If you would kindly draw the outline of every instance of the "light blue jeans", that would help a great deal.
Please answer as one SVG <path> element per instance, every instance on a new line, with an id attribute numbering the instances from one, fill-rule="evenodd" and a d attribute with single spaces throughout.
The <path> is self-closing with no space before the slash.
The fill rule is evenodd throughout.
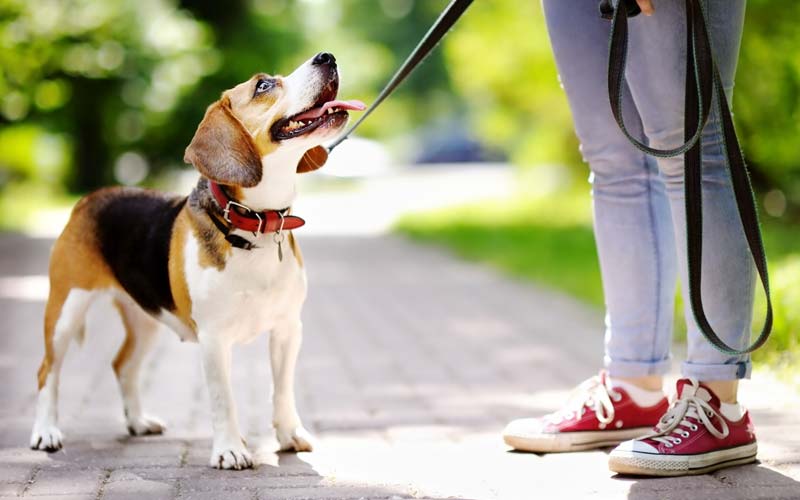
<path id="1" fill-rule="evenodd" d="M 548 29 L 562 85 L 568 98 L 583 156 L 591 171 L 595 234 L 602 276 L 606 307 L 605 366 L 612 376 L 632 377 L 663 374 L 669 370 L 676 277 L 680 275 L 683 296 L 688 298 L 683 157 L 655 159 L 635 149 L 621 133 L 610 112 L 607 85 L 609 22 L 598 17 L 597 0 L 542 0 Z M 740 223 L 721 147 L 721 132 L 715 112 L 703 132 L 703 269 L 702 292 L 707 316 L 720 337 L 733 347 L 745 348 L 749 339 L 755 279 L 754 268 Z M 661 150 L 683 143 L 686 41 L 684 0 L 655 0 L 655 15 L 631 18 L 626 85 L 623 107 L 627 126 L 633 135 Z M 707 14 L 713 49 L 727 95 L 731 98 L 745 10 L 745 0 L 706 0 Z M 751 367 L 749 357 L 732 357 L 716 351 L 700 334 L 687 300 L 685 315 L 688 328 L 688 355 L 682 367 L 682 375 L 707 381 L 748 378 Z"/>

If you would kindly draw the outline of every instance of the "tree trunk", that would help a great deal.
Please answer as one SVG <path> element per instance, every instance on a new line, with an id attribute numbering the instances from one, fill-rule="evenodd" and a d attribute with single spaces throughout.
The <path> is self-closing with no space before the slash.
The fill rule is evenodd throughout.
<path id="1" fill-rule="evenodd" d="M 114 84 L 108 80 L 77 79 L 73 80 L 71 104 L 74 127 L 74 140 L 73 167 L 68 179 L 68 187 L 71 192 L 82 193 L 96 189 L 108 183 L 111 179 L 111 170 L 109 149 L 103 133 L 103 108 L 106 98 Z"/>

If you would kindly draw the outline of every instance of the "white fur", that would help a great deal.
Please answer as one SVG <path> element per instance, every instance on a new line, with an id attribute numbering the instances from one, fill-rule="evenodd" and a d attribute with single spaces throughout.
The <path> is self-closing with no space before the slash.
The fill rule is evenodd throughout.
<path id="1" fill-rule="evenodd" d="M 130 434 L 135 436 L 153 434 L 161 434 L 166 426 L 157 418 L 146 414 L 143 409 L 140 398 L 140 370 L 145 357 L 156 341 L 159 328 L 159 322 L 147 313 L 130 298 L 120 293 L 115 293 L 116 299 L 121 314 L 131 329 L 135 339 L 133 350 L 117 375 L 121 393 L 126 424 Z"/>
<path id="2" fill-rule="evenodd" d="M 254 240 L 257 248 L 249 251 L 234 248 L 222 271 L 214 267 L 200 267 L 198 242 L 193 238 L 186 239 L 184 267 L 201 349 L 212 409 L 214 440 L 211 465 L 222 468 L 238 468 L 249 466 L 251 459 L 242 441 L 230 383 L 231 348 L 233 343 L 248 343 L 266 331 L 272 331 L 270 342 L 274 384 L 274 424 L 282 449 L 311 450 L 311 438 L 300 422 L 294 399 L 294 370 L 301 338 L 300 312 L 306 293 L 306 275 L 284 241 L 284 261 L 278 261 L 277 247 L 271 235 L 263 235 Z"/>
<path id="3" fill-rule="evenodd" d="M 296 196 L 296 168 L 306 149 L 301 144 L 299 147 L 281 146 L 274 152 L 262 158 L 262 182 L 251 188 L 243 188 L 243 204 L 255 210 L 263 210 L 270 209 L 277 210 L 284 209 L 292 205 Z"/>
<path id="4" fill-rule="evenodd" d="M 285 98 L 288 104 L 285 113 L 286 116 L 294 115 L 303 111 L 314 105 L 319 94 L 319 90 L 327 83 L 321 74 L 312 63 L 313 57 L 297 68 L 289 75 L 283 78 L 283 85 L 286 91 Z"/>
<path id="5" fill-rule="evenodd" d="M 157 318 L 160 322 L 167 326 L 178 335 L 181 341 L 188 341 L 197 342 L 197 333 L 190 328 L 179 318 L 172 313 L 162 309 Z"/>
<path id="6" fill-rule="evenodd" d="M 53 451 L 62 448 L 62 435 L 58 427 L 58 389 L 61 366 L 70 342 L 82 334 L 86 312 L 97 293 L 80 289 L 73 289 L 69 293 L 62 306 L 61 313 L 55 325 L 52 342 L 53 346 L 53 353 L 51 368 L 44 385 L 38 395 L 35 421 L 30 440 L 30 446 L 34 449 Z"/>

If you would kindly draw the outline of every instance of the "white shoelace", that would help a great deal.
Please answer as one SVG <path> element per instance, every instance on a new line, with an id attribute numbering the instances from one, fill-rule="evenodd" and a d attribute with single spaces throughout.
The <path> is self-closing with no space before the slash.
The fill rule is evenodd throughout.
<path id="1" fill-rule="evenodd" d="M 615 414 L 613 402 L 618 402 L 623 396 L 604 383 L 599 375 L 588 379 L 575 388 L 570 395 L 565 409 L 548 416 L 548 420 L 556 423 L 584 415 L 587 408 L 594 411 L 598 421 L 604 425 L 613 421 Z"/>
<path id="2" fill-rule="evenodd" d="M 699 430 L 699 425 L 687 419 L 691 418 L 702 423 L 705 428 L 714 436 L 720 439 L 727 437 L 729 433 L 729 428 L 724 418 L 704 399 L 697 396 L 699 384 L 697 380 L 690 379 L 691 389 L 685 384 L 682 390 L 680 398 L 672 402 L 669 410 L 660 420 L 656 427 L 657 431 L 645 437 L 664 444 L 670 448 L 688 438 L 692 432 Z M 712 420 L 715 416 L 720 425 L 720 429 L 716 428 Z"/>

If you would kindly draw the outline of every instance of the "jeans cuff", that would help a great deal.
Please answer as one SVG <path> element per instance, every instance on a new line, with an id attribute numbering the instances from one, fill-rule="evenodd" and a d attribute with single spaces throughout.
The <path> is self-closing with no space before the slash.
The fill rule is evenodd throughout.
<path id="1" fill-rule="evenodd" d="M 638 377 L 652 375 L 662 375 L 666 374 L 670 371 L 672 360 L 669 355 L 666 359 L 647 361 L 638 361 L 614 359 L 605 355 L 604 364 L 606 369 L 611 377 Z"/>
<path id="2" fill-rule="evenodd" d="M 702 381 L 730 380 L 749 379 L 751 375 L 752 365 L 750 360 L 724 364 L 701 364 L 686 362 L 683 363 L 681 372 L 684 377 L 692 377 Z"/>

